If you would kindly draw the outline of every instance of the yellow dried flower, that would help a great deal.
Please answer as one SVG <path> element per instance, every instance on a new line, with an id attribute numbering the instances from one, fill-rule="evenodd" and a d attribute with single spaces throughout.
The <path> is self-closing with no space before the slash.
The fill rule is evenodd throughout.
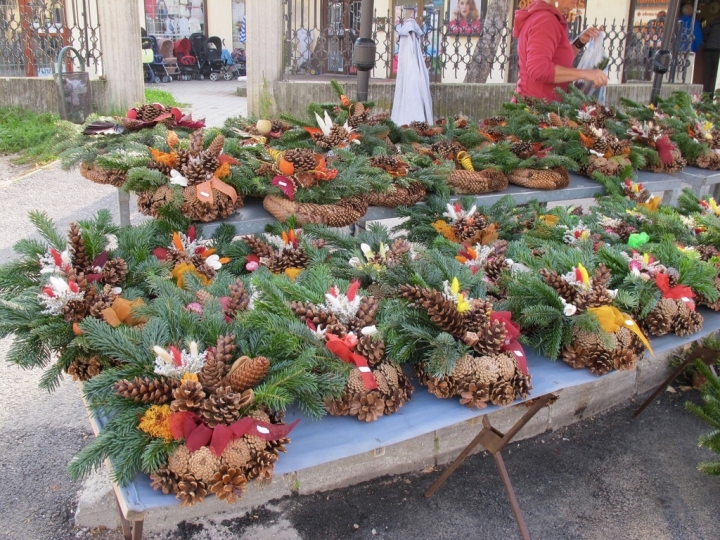
<path id="1" fill-rule="evenodd" d="M 171 431 L 168 419 L 172 411 L 169 405 L 153 405 L 145 412 L 137 428 L 153 437 L 165 439 L 164 440 L 168 441 L 174 438 Z"/>

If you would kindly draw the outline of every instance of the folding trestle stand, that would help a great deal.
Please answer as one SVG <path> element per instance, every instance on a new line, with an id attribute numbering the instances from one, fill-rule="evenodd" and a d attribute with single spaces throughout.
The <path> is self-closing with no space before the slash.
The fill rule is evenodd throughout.
<path id="1" fill-rule="evenodd" d="M 720 355 L 720 351 L 709 349 L 699 345 L 688 356 L 655 390 L 642 404 L 633 414 L 633 418 L 639 416 L 648 405 L 656 398 L 681 374 L 686 367 L 697 360 L 701 360 L 713 370 L 713 365 L 717 360 Z"/>
<path id="2" fill-rule="evenodd" d="M 543 408 L 556 399 L 556 394 L 547 394 L 535 399 L 527 411 L 506 433 L 502 433 L 491 425 L 487 415 L 483 416 L 483 428 L 480 432 L 445 470 L 435 482 L 425 493 L 426 498 L 431 497 L 463 462 L 479 444 L 494 457 L 497 467 L 523 540 L 530 540 L 530 536 L 509 476 L 502 457 L 501 452 L 512 440 L 519 431 Z"/>

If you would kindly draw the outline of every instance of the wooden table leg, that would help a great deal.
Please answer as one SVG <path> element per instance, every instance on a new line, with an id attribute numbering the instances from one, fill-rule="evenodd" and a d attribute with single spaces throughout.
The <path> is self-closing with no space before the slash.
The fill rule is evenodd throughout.
<path id="1" fill-rule="evenodd" d="M 720 353 L 711 349 L 707 349 L 699 345 L 654 391 L 641 405 L 633 414 L 632 417 L 635 418 L 641 414 L 648 405 L 676 379 L 689 364 L 699 359 L 709 366 L 716 362 Z"/>
<path id="2" fill-rule="evenodd" d="M 501 478 L 520 532 L 521 538 L 524 540 L 530 540 L 529 532 L 512 485 L 500 451 L 493 454 L 497 468 Z"/>
<path id="3" fill-rule="evenodd" d="M 116 496 L 116 502 L 120 518 L 123 536 L 125 540 L 141 540 L 143 531 L 143 520 L 129 521 L 125 517 Z"/>

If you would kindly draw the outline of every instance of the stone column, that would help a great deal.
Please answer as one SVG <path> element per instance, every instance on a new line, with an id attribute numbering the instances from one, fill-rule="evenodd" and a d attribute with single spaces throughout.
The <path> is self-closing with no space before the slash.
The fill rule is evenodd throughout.
<path id="1" fill-rule="evenodd" d="M 282 78 L 283 68 L 284 25 L 283 18 L 283 0 L 251 0 L 246 3 L 246 27 L 247 95 L 248 115 L 265 116 L 278 114 L 274 92 L 275 84 Z"/>
<path id="2" fill-rule="evenodd" d="M 107 81 L 107 101 L 110 111 L 102 112 L 124 112 L 129 108 L 144 101 L 144 82 L 141 53 L 141 24 L 136 2 L 125 0 L 102 0 L 97 2 L 102 58 L 103 74 Z"/>

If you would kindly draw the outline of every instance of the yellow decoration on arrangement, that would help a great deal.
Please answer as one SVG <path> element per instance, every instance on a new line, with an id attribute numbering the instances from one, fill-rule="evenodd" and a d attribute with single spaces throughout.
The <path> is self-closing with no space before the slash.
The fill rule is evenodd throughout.
<path id="1" fill-rule="evenodd" d="M 457 306 L 457 311 L 462 313 L 468 310 L 470 306 L 468 301 L 466 300 L 465 295 L 460 293 L 460 285 L 459 280 L 455 277 L 452 281 L 450 289 L 451 289 L 452 293 L 458 297 Z"/>
<path id="2" fill-rule="evenodd" d="M 169 405 L 153 405 L 145 412 L 138 425 L 138 429 L 156 438 L 161 438 L 167 441 L 173 440 L 173 436 L 170 427 L 168 419 L 172 411 Z"/>
<path id="3" fill-rule="evenodd" d="M 582 279 L 582 283 L 586 286 L 589 286 L 590 282 L 589 274 L 587 270 L 582 264 L 578 264 L 577 269 Z"/>
<path id="4" fill-rule="evenodd" d="M 285 274 L 290 280 L 295 281 L 298 275 L 302 272 L 303 268 L 298 268 L 293 267 L 289 268 L 286 268 L 284 272 Z"/>
<path id="5" fill-rule="evenodd" d="M 456 159 L 463 169 L 469 171 L 473 171 L 475 170 L 471 159 L 469 155 L 466 151 L 461 151 L 457 153 Z"/>
<path id="6" fill-rule="evenodd" d="M 661 198 L 656 196 L 650 198 L 648 202 L 644 203 L 638 203 L 638 206 L 645 208 L 652 212 L 656 212 L 661 202 Z"/>
<path id="7" fill-rule="evenodd" d="M 710 197 L 707 201 L 715 215 L 720 215 L 720 208 L 717 203 L 714 197 Z"/>
<path id="8" fill-rule="evenodd" d="M 215 176 L 218 178 L 224 178 L 231 175 L 230 163 L 224 163 L 220 165 L 220 166 L 215 172 Z"/>
<path id="9" fill-rule="evenodd" d="M 283 152 L 269 147 L 266 147 L 266 151 L 270 156 L 276 163 L 279 162 L 283 154 Z"/>
<path id="10" fill-rule="evenodd" d="M 181 382 L 191 381 L 198 382 L 199 380 L 198 375 L 193 373 L 186 372 L 181 379 Z"/>
<path id="11" fill-rule="evenodd" d="M 185 277 L 187 273 L 192 274 L 197 277 L 204 286 L 206 286 L 211 282 L 208 278 L 198 272 L 194 265 L 187 263 L 181 263 L 172 270 L 172 275 L 176 280 L 178 288 L 184 289 L 185 281 Z"/>
<path id="12" fill-rule="evenodd" d="M 616 307 L 607 305 L 595 308 L 588 308 L 588 311 L 594 313 L 599 319 L 600 325 L 603 330 L 614 334 L 622 327 L 626 328 L 635 334 L 652 354 L 655 355 L 649 342 L 638 326 L 629 315 L 622 313 Z"/>
<path id="13" fill-rule="evenodd" d="M 150 148 L 150 152 L 154 161 L 172 169 L 175 168 L 176 164 L 177 154 L 174 152 L 166 153 L 154 148 Z"/>
<path id="14" fill-rule="evenodd" d="M 649 255 L 648 253 L 644 253 L 643 256 L 643 261 L 645 265 L 648 265 L 649 263 Z"/>
<path id="15" fill-rule="evenodd" d="M 549 227 L 553 227 L 557 225 L 559 221 L 559 217 L 554 215 L 541 215 L 538 219 L 547 226 Z"/>
<path id="16" fill-rule="evenodd" d="M 431 224 L 431 225 L 435 230 L 448 240 L 456 243 L 460 243 L 460 242 L 452 228 L 444 220 L 439 220 Z"/>

